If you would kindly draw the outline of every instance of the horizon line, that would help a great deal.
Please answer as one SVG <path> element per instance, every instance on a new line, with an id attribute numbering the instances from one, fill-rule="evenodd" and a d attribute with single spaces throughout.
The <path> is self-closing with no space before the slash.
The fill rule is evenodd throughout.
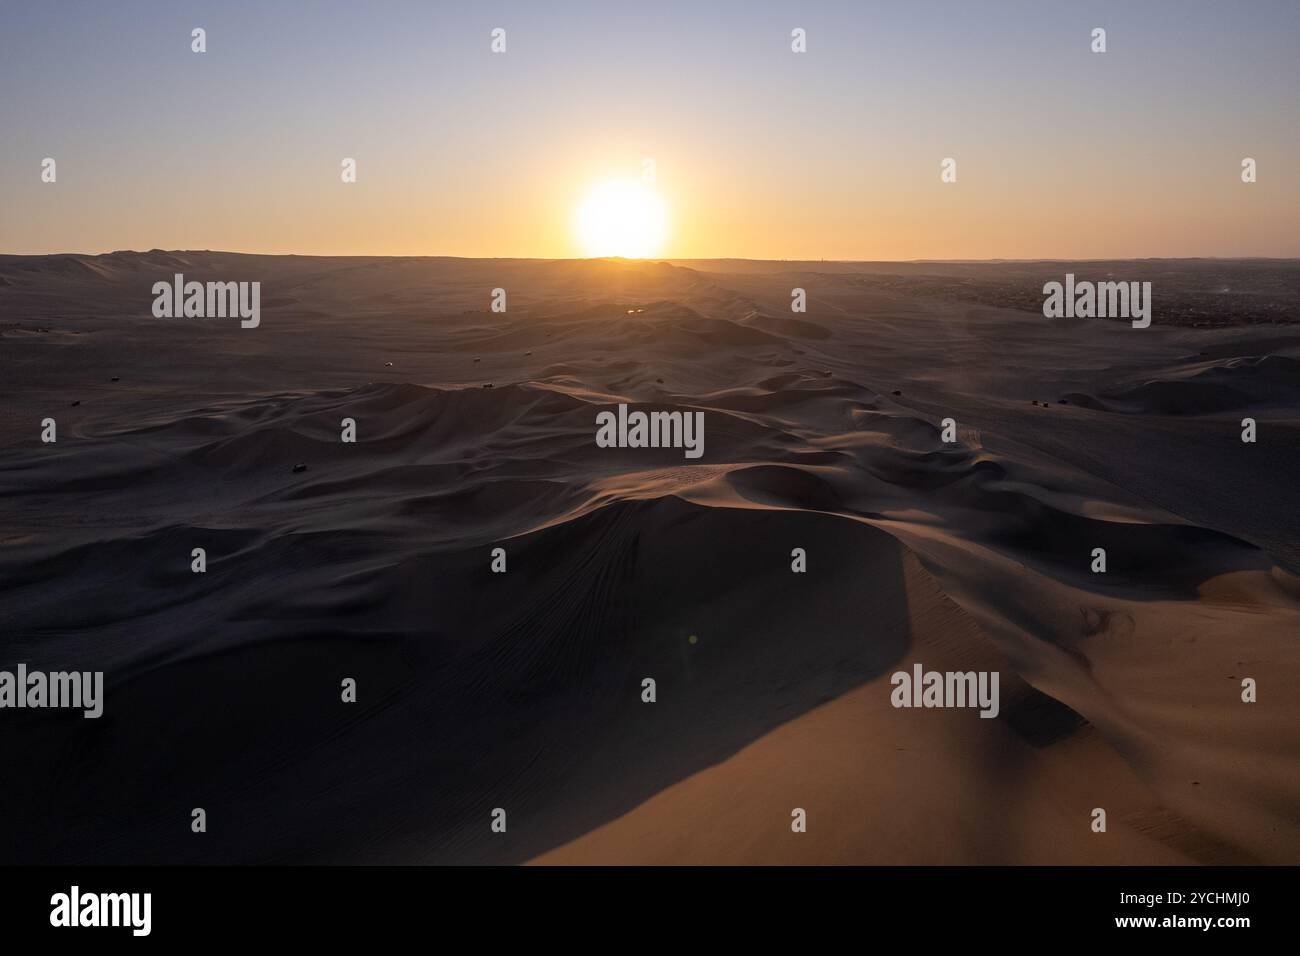
<path id="1" fill-rule="evenodd" d="M 147 250 L 121 249 L 95 253 L 72 251 L 33 253 L 0 252 L 0 258 L 41 258 L 63 256 L 98 258 L 106 256 L 164 254 L 206 254 L 252 256 L 268 258 L 288 257 L 310 259 L 449 259 L 470 261 L 667 263 L 688 262 L 809 263 L 856 264 L 961 264 L 1132 262 L 1255 261 L 1300 262 L 1300 256 L 1245 255 L 1241 256 L 1125 256 L 1072 258 L 1055 256 L 1027 258 L 1000 257 L 980 258 L 859 259 L 823 258 L 761 258 L 730 256 L 679 256 L 631 258 L 616 256 L 594 257 L 568 256 L 470 256 L 439 254 L 385 254 L 353 253 L 337 254 L 260 252 L 214 249 L 164 249 L 155 247 Z"/>

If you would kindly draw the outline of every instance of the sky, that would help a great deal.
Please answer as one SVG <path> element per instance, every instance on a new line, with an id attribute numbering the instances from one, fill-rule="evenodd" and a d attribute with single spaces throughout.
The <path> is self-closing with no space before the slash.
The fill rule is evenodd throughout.
<path id="1" fill-rule="evenodd" d="M 637 180 L 651 158 L 668 225 L 657 257 L 857 260 L 1229 256 L 1300 256 L 1300 3 L 1295 0 L 936 0 L 445 3 L 387 0 L 288 2 L 0 1 L 0 253 L 103 252 L 121 249 L 209 249 L 269 253 L 559 258 L 588 254 L 573 222 L 585 195 L 606 180 Z M 1256 159 L 1258 182 L 1241 183 L 1244 157 Z M 206 29 L 207 53 L 190 51 L 194 27 Z M 1106 29 L 1107 53 L 1090 51 L 1094 27 Z M 357 160 L 357 182 L 341 182 L 344 157 Z M 506 29 L 506 52 L 491 52 L 491 30 Z M 42 160 L 55 158 L 57 182 L 41 182 Z M 794 28 L 806 30 L 807 53 L 790 50 Z M 956 159 L 956 182 L 941 182 L 943 159 Z"/>

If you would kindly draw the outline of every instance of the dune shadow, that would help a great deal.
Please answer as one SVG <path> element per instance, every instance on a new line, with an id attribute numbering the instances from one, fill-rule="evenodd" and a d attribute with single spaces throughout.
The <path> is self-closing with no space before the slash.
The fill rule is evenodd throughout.
<path id="1" fill-rule="evenodd" d="M 392 862 L 507 863 L 524 861 L 616 818 L 670 785 L 721 761 L 767 732 L 881 674 L 904 655 L 910 643 L 900 544 L 868 525 L 811 513 L 703 508 L 671 497 L 616 505 L 507 542 L 508 572 L 492 574 L 486 547 L 385 557 L 373 539 L 334 542 L 328 555 L 309 537 L 247 553 L 219 598 L 170 609 L 169 627 L 212 635 L 187 653 L 159 657 L 110 675 L 106 716 L 91 722 L 63 713 L 27 711 L 4 725 L 3 750 L 29 783 L 0 795 L 0 817 L 23 824 L 9 833 L 4 856 L 8 862 Z M 62 635 L 82 642 L 81 667 L 97 656 L 93 627 Z M 201 805 L 211 821 L 206 835 L 190 833 L 190 811 Z M 507 834 L 491 833 L 490 812 L 507 810 Z M 358 703 L 341 702 L 341 680 L 357 680 Z M 791 571 L 795 547 L 807 553 L 808 572 Z M 198 619 L 219 607 L 226 615 L 216 628 Z M 655 682 L 655 702 L 643 701 L 647 677 Z"/>

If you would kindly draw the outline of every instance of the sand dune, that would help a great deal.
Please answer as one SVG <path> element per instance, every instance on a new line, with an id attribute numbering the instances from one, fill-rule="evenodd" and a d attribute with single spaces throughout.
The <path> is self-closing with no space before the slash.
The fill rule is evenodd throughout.
<path id="1" fill-rule="evenodd" d="M 0 258 L 0 501 L 0 661 L 105 670 L 109 701 L 100 721 L 21 711 L 0 720 L 0 750 L 17 781 L 0 794 L 0 859 L 25 862 L 752 862 L 967 863 L 1294 862 L 1300 854 L 1300 516 L 1291 506 L 1298 461 L 1300 330 L 1279 327 L 1134 330 L 1121 323 L 1064 321 L 872 283 L 872 273 L 801 263 L 657 263 L 256 256 L 155 252 Z M 177 270 L 189 278 L 262 281 L 263 322 L 152 319 L 150 285 Z M 891 708 L 889 674 L 917 662 L 938 670 L 999 670 L 1003 713 Z M 706 415 L 705 451 L 597 448 L 595 414 L 619 403 Z M 193 806 L 209 811 L 206 839 L 188 832 Z M 809 313 L 789 313 L 792 286 L 809 289 Z M 1240 442 L 1240 418 L 1258 418 L 1259 443 Z M 358 704 L 339 702 L 341 678 L 358 680 Z M 1241 703 L 1242 677 L 1259 680 L 1259 703 Z M 43 417 L 58 419 L 58 443 L 38 441 Z M 508 312 L 487 310 L 494 287 L 509 289 Z M 488 830 L 493 807 L 508 809 L 508 833 Z M 1108 833 L 1090 832 L 1092 808 L 1107 808 Z M 207 549 L 208 572 L 190 573 L 193 547 Z M 808 833 L 790 832 L 794 807 L 808 810 Z M 508 551 L 508 573 L 490 572 L 494 547 Z M 642 678 L 658 681 L 657 703 L 640 701 Z M 791 573 L 791 549 L 807 551 L 808 572 Z M 357 443 L 340 442 L 342 420 L 357 422 Z M 1107 573 L 1089 569 L 1096 547 L 1107 549 Z M 956 419 L 959 442 L 941 441 L 945 417 Z"/>

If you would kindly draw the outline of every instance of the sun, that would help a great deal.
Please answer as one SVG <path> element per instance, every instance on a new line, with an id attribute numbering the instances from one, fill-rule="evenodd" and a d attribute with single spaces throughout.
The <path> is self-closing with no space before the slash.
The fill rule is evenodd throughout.
<path id="1" fill-rule="evenodd" d="M 653 189 L 643 182 L 630 180 L 618 180 L 604 183 L 593 188 L 582 201 L 576 215 L 576 233 L 586 255 L 593 257 L 643 258 L 655 255 L 661 247 L 667 233 L 667 214 L 663 203 Z"/>

